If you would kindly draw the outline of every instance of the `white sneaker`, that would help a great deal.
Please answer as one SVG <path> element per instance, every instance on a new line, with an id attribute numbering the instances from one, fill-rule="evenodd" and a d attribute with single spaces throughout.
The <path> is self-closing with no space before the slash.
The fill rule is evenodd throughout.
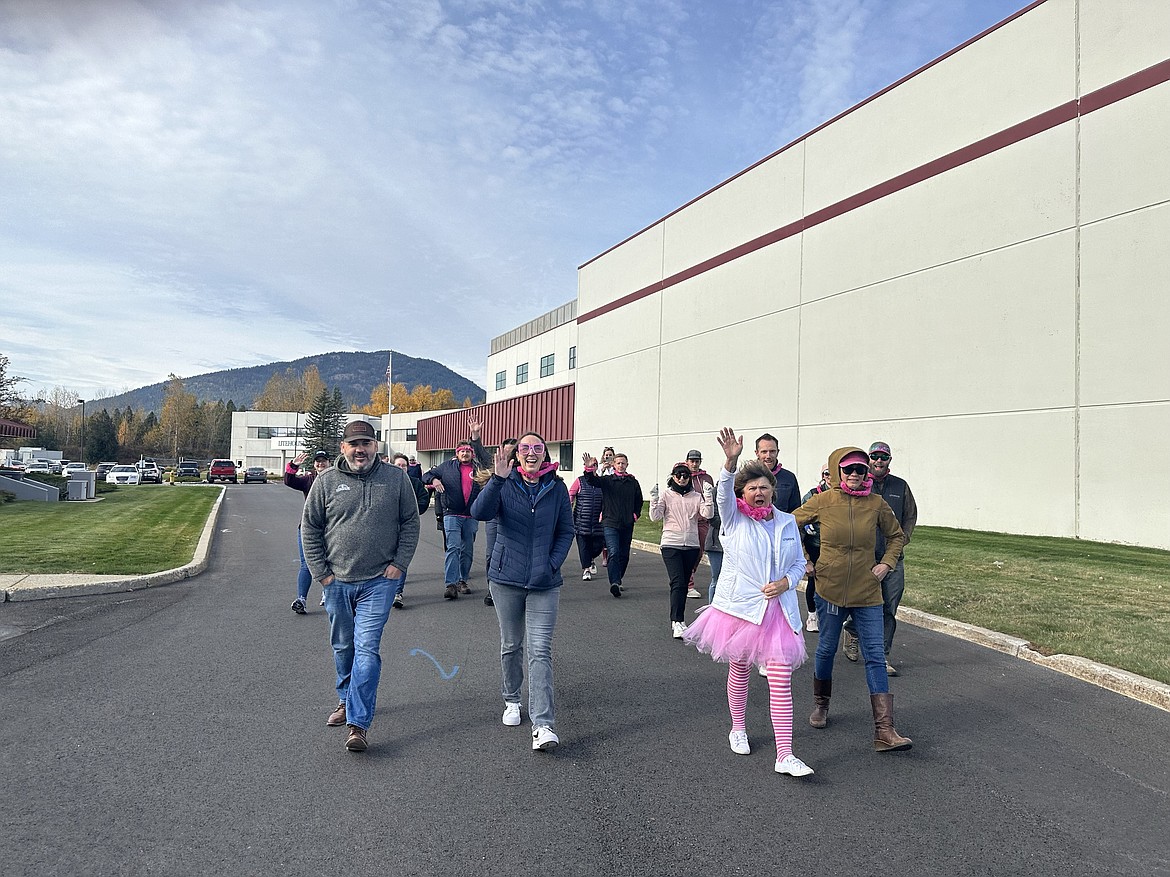
<path id="1" fill-rule="evenodd" d="M 597 575 L 597 566 L 595 561 L 590 564 L 589 572 L 593 575 Z"/>
<path id="2" fill-rule="evenodd" d="M 750 747 L 746 731 L 742 730 L 738 731 L 734 730 L 729 733 L 729 740 L 730 746 L 733 752 L 740 755 L 750 755 Z"/>
<path id="3" fill-rule="evenodd" d="M 775 772 L 796 777 L 806 776 L 813 774 L 814 770 L 794 755 L 790 754 L 783 759 L 776 761 L 775 766 Z"/>
<path id="4" fill-rule="evenodd" d="M 672 622 L 672 636 L 676 639 L 681 639 L 688 626 L 683 622 Z"/>
<path id="5" fill-rule="evenodd" d="M 516 703 L 506 702 L 502 718 L 502 723 L 507 726 L 518 726 L 521 722 L 521 707 L 520 703 Z"/>
<path id="6" fill-rule="evenodd" d="M 758 669 L 758 674 L 760 677 L 767 678 L 768 675 L 765 666 L 759 664 Z"/>
<path id="7" fill-rule="evenodd" d="M 688 589 L 687 596 L 689 598 L 701 598 L 702 594 L 695 588 L 692 587 Z"/>
<path id="8" fill-rule="evenodd" d="M 810 612 L 807 617 L 805 626 L 807 631 L 812 632 L 819 632 L 818 616 L 817 616 L 816 612 Z"/>
<path id="9" fill-rule="evenodd" d="M 593 572 L 589 569 L 584 569 L 582 575 L 582 581 L 590 581 L 592 578 Z"/>
<path id="10" fill-rule="evenodd" d="M 556 748 L 559 743 L 559 738 L 552 729 L 546 726 L 540 726 L 533 729 L 532 737 L 533 739 L 532 747 L 534 751 L 550 751 Z"/>

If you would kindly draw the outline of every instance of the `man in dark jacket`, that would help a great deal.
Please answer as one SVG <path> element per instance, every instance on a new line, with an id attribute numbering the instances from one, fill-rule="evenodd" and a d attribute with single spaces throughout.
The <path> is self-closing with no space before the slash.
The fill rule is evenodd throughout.
<path id="1" fill-rule="evenodd" d="M 453 459 L 443 462 L 424 473 L 422 480 L 442 496 L 444 533 L 446 546 L 444 569 L 444 598 L 454 600 L 461 594 L 471 594 L 469 582 L 478 523 L 471 515 L 470 508 L 481 488 L 475 479 L 476 463 L 483 468 L 490 468 L 492 460 L 480 441 L 481 421 L 469 416 L 470 439 L 459 443 Z"/>
<path id="2" fill-rule="evenodd" d="M 778 459 L 778 441 L 773 435 L 766 433 L 756 439 L 755 446 L 756 458 L 770 469 L 777 480 L 773 494 L 773 506 L 790 514 L 801 505 L 801 493 L 795 474 L 783 468 Z"/>
<path id="3" fill-rule="evenodd" d="M 628 457 L 624 454 L 616 454 L 614 458 L 614 472 L 610 475 L 600 476 L 596 475 L 597 459 L 586 452 L 583 456 L 584 468 L 582 478 L 586 483 L 602 489 L 602 520 L 609 557 L 607 568 L 611 594 L 616 598 L 620 598 L 623 588 L 622 579 L 628 566 L 634 525 L 642 510 L 644 500 L 642 491 L 636 478 L 628 472 Z"/>

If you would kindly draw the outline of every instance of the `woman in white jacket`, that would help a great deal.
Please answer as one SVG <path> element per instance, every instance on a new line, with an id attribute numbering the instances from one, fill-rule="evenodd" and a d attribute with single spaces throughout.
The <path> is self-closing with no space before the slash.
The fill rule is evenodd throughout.
<path id="1" fill-rule="evenodd" d="M 750 751 L 745 722 L 748 688 L 753 663 L 765 667 L 770 687 L 770 708 L 776 743 L 775 772 L 796 776 L 812 775 L 813 770 L 793 754 L 791 674 L 806 658 L 796 587 L 805 572 L 805 561 L 795 517 L 772 507 L 771 500 L 776 479 L 764 464 L 752 460 L 735 473 L 744 442 L 730 428 L 723 428 L 718 439 L 727 459 L 719 474 L 718 500 L 724 558 L 714 601 L 684 633 L 684 641 L 728 665 L 727 697 L 731 719 L 729 742 L 733 751 L 746 756 Z"/>

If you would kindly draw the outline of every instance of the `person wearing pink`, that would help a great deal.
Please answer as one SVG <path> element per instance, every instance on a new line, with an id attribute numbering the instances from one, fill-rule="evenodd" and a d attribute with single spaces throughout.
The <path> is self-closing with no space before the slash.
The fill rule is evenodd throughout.
<path id="1" fill-rule="evenodd" d="M 712 488 L 708 484 L 701 492 L 693 486 L 691 470 L 685 462 L 679 462 L 672 468 L 666 490 L 660 493 L 657 483 L 651 491 L 650 520 L 663 522 L 660 545 L 660 551 L 668 573 L 670 590 L 670 616 L 673 638 L 681 639 L 686 628 L 684 616 L 689 578 L 696 564 L 701 549 L 700 522 L 710 519 L 713 515 Z"/>
<path id="2" fill-rule="evenodd" d="M 702 453 L 697 449 L 692 449 L 687 452 L 685 463 L 691 474 L 691 483 L 693 488 L 702 495 L 706 495 L 709 490 L 713 496 L 714 482 L 710 474 L 702 469 Z M 704 555 L 704 549 L 707 543 L 710 524 L 709 518 L 701 518 L 698 523 L 699 551 L 688 579 L 686 597 L 691 598 L 702 598 L 702 593 L 695 587 L 694 575 Z"/>
<path id="3" fill-rule="evenodd" d="M 796 589 L 806 566 L 796 521 L 792 515 L 772 506 L 775 477 L 768 466 L 753 459 L 736 472 L 744 441 L 729 428 L 723 428 L 717 438 L 726 458 L 720 471 L 717 492 L 724 560 L 714 600 L 685 631 L 682 639 L 718 661 L 728 662 L 727 694 L 731 723 L 729 742 L 733 753 L 745 755 L 751 754 L 746 728 L 746 707 L 752 664 L 766 668 L 770 691 L 770 710 L 776 745 L 775 772 L 796 777 L 806 776 L 815 772 L 793 753 L 791 674 L 807 658 Z"/>

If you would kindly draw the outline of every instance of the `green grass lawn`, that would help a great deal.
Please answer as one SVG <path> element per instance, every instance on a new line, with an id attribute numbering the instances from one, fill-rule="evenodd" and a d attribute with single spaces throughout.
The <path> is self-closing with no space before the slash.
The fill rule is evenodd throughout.
<path id="1" fill-rule="evenodd" d="M 1034 648 L 1047 654 L 1065 653 L 1084 657 L 1170 684 L 1170 552 L 1063 538 L 1033 537 L 919 526 L 907 551 L 907 582 L 903 605 L 1029 640 Z M 635 525 L 635 538 L 658 543 L 662 525 L 649 521 L 648 510 Z"/>
<path id="2" fill-rule="evenodd" d="M 155 572 L 190 563 L 210 509 L 220 491 L 216 488 L 141 485 L 121 487 L 98 502 L 16 502 L 0 505 L 0 573 L 60 573 L 137 574 Z"/>

